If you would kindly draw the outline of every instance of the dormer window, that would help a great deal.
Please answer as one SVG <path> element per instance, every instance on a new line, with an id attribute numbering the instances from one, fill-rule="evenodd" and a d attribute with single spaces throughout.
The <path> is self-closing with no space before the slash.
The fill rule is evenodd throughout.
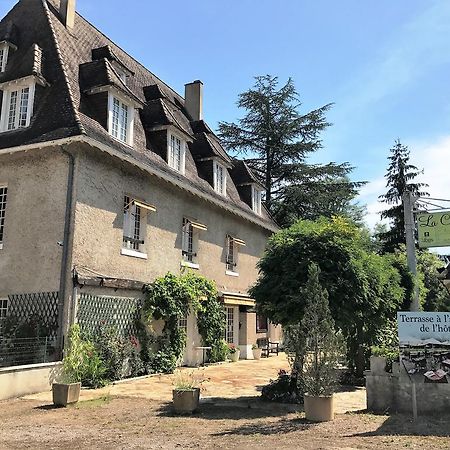
<path id="1" fill-rule="evenodd" d="M 213 162 L 214 166 L 213 172 L 214 180 L 214 190 L 221 195 L 226 196 L 226 173 L 227 173 L 226 169 L 223 165 L 216 161 Z"/>
<path id="2" fill-rule="evenodd" d="M 168 162 L 169 166 L 180 173 L 184 174 L 185 170 L 185 163 L 186 143 L 182 139 L 177 136 L 173 134 L 169 134 Z"/>
<path id="3" fill-rule="evenodd" d="M 261 215 L 261 211 L 262 207 L 261 208 L 262 202 L 262 191 L 258 189 L 253 185 L 252 186 L 252 208 L 255 213 L 259 215 Z"/>
<path id="4" fill-rule="evenodd" d="M 0 72 L 5 72 L 8 61 L 9 51 L 9 45 L 5 43 L 1 43 L 3 44 L 0 44 Z"/>
<path id="5" fill-rule="evenodd" d="M 21 128 L 29 127 L 33 111 L 35 85 L 34 81 L 30 83 L 30 77 L 28 80 L 24 79 L 23 82 L 12 82 L 7 84 L 3 89 L 3 100 L 0 124 L 0 129 L 2 132 L 15 130 Z"/>
<path id="6" fill-rule="evenodd" d="M 134 108 L 128 104 L 122 99 L 110 92 L 109 97 L 108 130 L 112 137 L 126 144 L 133 145 Z"/>

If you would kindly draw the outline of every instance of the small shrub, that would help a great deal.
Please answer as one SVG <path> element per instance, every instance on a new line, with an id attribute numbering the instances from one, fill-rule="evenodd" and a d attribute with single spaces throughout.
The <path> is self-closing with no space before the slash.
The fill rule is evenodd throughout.
<path id="1" fill-rule="evenodd" d="M 175 372 L 175 376 L 173 384 L 175 389 L 181 391 L 188 391 L 193 390 L 198 388 L 202 388 L 203 383 L 210 380 L 204 377 L 203 372 L 195 371 L 179 370 Z"/>
<path id="2" fill-rule="evenodd" d="M 279 370 L 278 377 L 276 380 L 271 380 L 269 384 L 263 387 L 262 392 L 262 398 L 269 401 L 285 403 L 293 403 L 295 404 L 303 402 L 303 397 L 297 385 L 297 378 L 290 375 L 284 370 Z"/>
<path id="3" fill-rule="evenodd" d="M 105 385 L 105 376 L 106 368 L 103 363 L 98 354 L 93 343 L 82 338 L 79 325 L 75 324 L 71 328 L 69 332 L 69 344 L 68 349 L 63 359 L 63 381 L 67 383 L 73 383 L 80 382 L 86 387 L 91 387 L 96 388 Z"/>

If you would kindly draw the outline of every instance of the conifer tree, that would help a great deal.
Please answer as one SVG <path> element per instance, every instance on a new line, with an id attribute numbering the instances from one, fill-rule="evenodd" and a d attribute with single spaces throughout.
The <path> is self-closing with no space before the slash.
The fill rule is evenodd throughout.
<path id="1" fill-rule="evenodd" d="M 248 156 L 247 162 L 253 170 L 265 188 L 265 205 L 285 227 L 299 218 L 311 218 L 311 211 L 318 213 L 317 217 L 323 213 L 327 215 L 331 207 L 338 205 L 332 214 L 342 213 L 342 209 L 357 195 L 357 189 L 361 184 L 349 182 L 348 176 L 353 168 L 347 163 L 341 164 L 331 163 L 323 165 L 307 164 L 306 157 L 322 148 L 321 133 L 330 125 L 324 116 L 332 104 L 328 104 L 304 114 L 300 112 L 301 103 L 292 78 L 279 88 L 277 77 L 268 75 L 255 77 L 255 85 L 247 91 L 240 94 L 237 105 L 246 111 L 245 115 L 235 123 L 220 122 L 219 127 L 219 135 L 223 143 L 231 150 Z"/>
<path id="2" fill-rule="evenodd" d="M 390 229 L 386 232 L 380 234 L 379 237 L 382 242 L 383 252 L 388 253 L 393 252 L 405 243 L 405 237 L 403 204 L 402 199 L 405 192 L 409 191 L 415 196 L 425 196 L 429 195 L 422 189 L 427 187 L 427 184 L 417 182 L 416 179 L 423 172 L 409 162 L 410 158 L 410 152 L 407 146 L 401 144 L 399 138 L 390 150 L 389 165 L 385 177 L 388 190 L 386 194 L 379 196 L 379 200 L 391 206 L 381 213 L 381 218 L 390 220 Z"/>

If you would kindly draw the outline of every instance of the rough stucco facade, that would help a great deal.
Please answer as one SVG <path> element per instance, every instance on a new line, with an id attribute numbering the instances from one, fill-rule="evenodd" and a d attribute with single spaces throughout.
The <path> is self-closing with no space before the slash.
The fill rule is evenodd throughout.
<path id="1" fill-rule="evenodd" d="M 180 190 L 163 181 L 101 155 L 84 150 L 80 155 L 76 176 L 76 197 L 73 254 L 73 265 L 88 268 L 109 276 L 148 282 L 169 272 L 178 273 L 181 267 L 182 257 L 181 231 L 183 217 L 193 217 L 208 227 L 207 231 L 198 231 L 198 254 L 197 259 L 200 273 L 216 282 L 219 290 L 244 293 L 257 278 L 256 265 L 264 250 L 270 232 L 259 230 L 244 220 L 225 213 L 219 208 L 200 200 L 188 192 Z M 141 259 L 121 254 L 123 234 L 123 198 L 126 193 L 156 206 L 157 211 L 146 214 L 145 249 L 148 259 Z M 225 248 L 227 233 L 245 240 L 246 246 L 239 249 L 238 277 L 226 275 Z"/>
<path id="2" fill-rule="evenodd" d="M 58 243 L 63 241 L 66 204 L 66 194 L 68 167 L 68 158 L 57 147 L 46 150 L 38 150 L 7 155 L 0 155 L 0 185 L 8 186 L 8 192 L 3 247 L 0 251 L 0 299 L 10 294 L 52 291 L 59 290 L 62 250 Z"/>
<path id="3" fill-rule="evenodd" d="M 20 1 L 0 23 L 0 44 L 12 49 L 0 78 L 4 116 L 0 121 L 8 126 L 0 131 L 0 188 L 7 185 L 7 197 L 0 254 L 0 305 L 13 295 L 59 292 L 59 332 L 64 335 L 75 318 L 80 292 L 119 298 L 141 297 L 141 286 L 168 272 L 177 273 L 183 270 L 182 225 L 185 217 L 202 225 L 194 230 L 195 264 L 191 269 L 215 281 L 229 318 L 228 329 L 230 340 L 241 347 L 242 357 L 251 358 L 251 347 L 260 336 L 280 341 L 280 329 L 269 324 L 267 332 L 257 333 L 254 302 L 248 295 L 248 289 L 257 279 L 257 262 L 263 253 L 268 237 L 278 228 L 261 202 L 261 184 L 244 161 L 232 159 L 202 117 L 203 85 L 199 80 L 186 84 L 186 95 L 182 97 L 76 13 L 71 0 L 70 25 L 67 19 L 67 3 L 56 0 Z M 131 198 L 128 216 L 132 202 L 143 202 L 138 238 L 124 233 L 124 196 Z M 185 363 L 199 362 L 198 347 L 201 343 L 194 317 L 189 317 Z M 20 112 L 12 102 L 12 91 L 28 82 L 30 95 L 18 90 L 20 108 L 26 110 L 27 121 L 19 124 Z M 178 139 L 183 168 L 175 168 L 169 157 L 174 136 Z M 133 240 L 139 242 L 139 252 L 125 251 Z M 221 167 L 226 182 L 219 184 L 217 172 Z M 234 253 L 228 264 L 234 269 L 227 272 L 227 255 Z M 228 242 L 235 244 L 234 251 L 227 249 Z"/>

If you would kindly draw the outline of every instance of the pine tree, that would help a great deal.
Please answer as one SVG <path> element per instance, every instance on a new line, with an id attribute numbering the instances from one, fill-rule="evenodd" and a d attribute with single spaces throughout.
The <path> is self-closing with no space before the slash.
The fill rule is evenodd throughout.
<path id="1" fill-rule="evenodd" d="M 303 386 L 304 392 L 314 396 L 331 395 L 333 392 L 336 379 L 337 351 L 337 344 L 334 324 L 329 307 L 328 294 L 326 290 L 322 288 L 319 278 L 320 270 L 316 264 L 311 264 L 308 271 L 308 280 L 306 284 L 305 292 L 307 296 L 304 315 L 301 322 L 301 328 L 306 339 L 306 347 L 307 353 L 304 358 L 301 379 Z"/>
<path id="2" fill-rule="evenodd" d="M 390 223 L 390 228 L 387 232 L 380 234 L 380 238 L 383 244 L 383 252 L 387 253 L 394 252 L 400 245 L 405 243 L 405 234 L 403 204 L 402 199 L 405 192 L 408 191 L 415 195 L 420 197 L 429 195 L 422 189 L 428 187 L 427 184 L 415 182 L 415 178 L 424 172 L 413 165 L 409 163 L 410 157 L 410 152 L 407 146 L 401 144 L 399 138 L 390 150 L 389 165 L 385 177 L 387 182 L 386 186 L 389 190 L 384 194 L 379 197 L 380 201 L 392 206 L 381 213 L 382 219 L 389 219 Z"/>
<path id="3" fill-rule="evenodd" d="M 339 207 L 350 197 L 356 196 L 358 184 L 351 183 L 347 177 L 352 168 L 347 164 L 338 164 L 314 165 L 306 163 L 306 157 L 320 149 L 322 145 L 320 134 L 330 125 L 324 116 L 331 106 L 331 103 L 304 114 L 299 113 L 301 103 L 292 79 L 289 79 L 285 85 L 279 88 L 277 76 L 257 76 L 254 87 L 239 95 L 238 107 L 246 110 L 246 114 L 236 123 L 220 122 L 219 127 L 219 135 L 222 141 L 230 150 L 249 156 L 248 163 L 258 177 L 265 188 L 265 203 L 269 210 L 279 218 L 282 225 L 286 225 L 302 216 L 304 210 L 317 211 L 317 199 L 322 198 L 327 207 L 335 202 L 336 192 L 341 192 L 345 198 L 342 203 L 338 198 Z M 324 198 L 328 193 L 332 198 Z M 301 206 L 297 212 L 296 205 Z"/>

